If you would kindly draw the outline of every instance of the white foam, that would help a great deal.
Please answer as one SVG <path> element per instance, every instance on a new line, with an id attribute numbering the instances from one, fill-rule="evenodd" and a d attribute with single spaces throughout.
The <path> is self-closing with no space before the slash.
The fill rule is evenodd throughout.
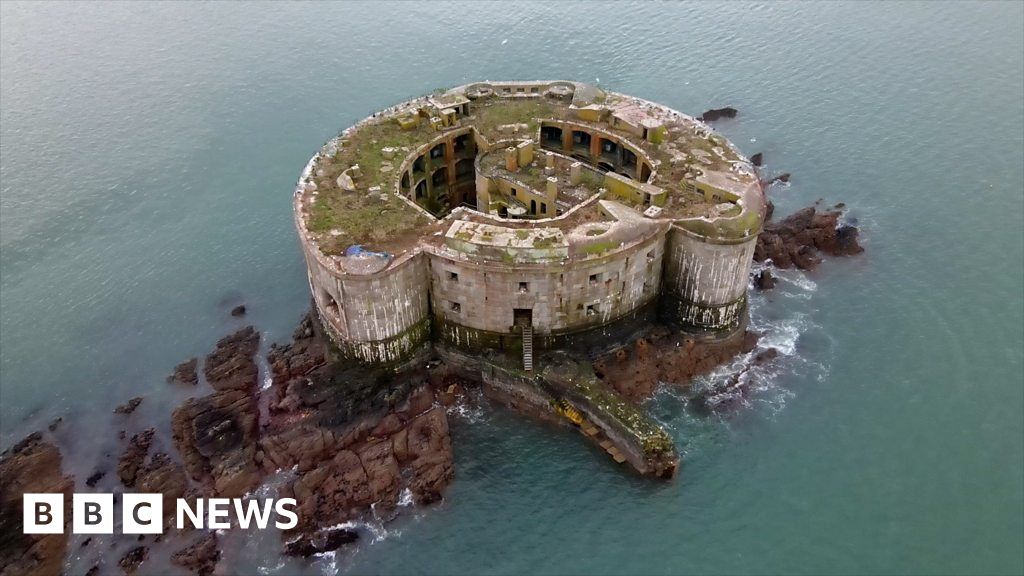
<path id="1" fill-rule="evenodd" d="M 410 489 L 407 487 L 401 491 L 398 502 L 397 501 L 397 506 L 402 507 L 407 507 L 413 505 L 414 501 L 413 495 Z"/>
<path id="2" fill-rule="evenodd" d="M 477 389 L 473 389 L 457 397 L 456 402 L 447 408 L 447 415 L 458 418 L 472 424 L 480 423 L 486 419 L 486 413 L 484 409 L 483 394 Z"/>

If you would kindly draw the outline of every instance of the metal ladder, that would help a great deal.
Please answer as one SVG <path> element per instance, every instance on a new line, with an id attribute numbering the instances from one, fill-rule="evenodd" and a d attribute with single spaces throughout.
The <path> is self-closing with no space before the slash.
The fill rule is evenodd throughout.
<path id="1" fill-rule="evenodd" d="M 523 369 L 528 372 L 533 370 L 533 330 L 532 326 L 523 326 L 522 330 L 523 342 Z"/>

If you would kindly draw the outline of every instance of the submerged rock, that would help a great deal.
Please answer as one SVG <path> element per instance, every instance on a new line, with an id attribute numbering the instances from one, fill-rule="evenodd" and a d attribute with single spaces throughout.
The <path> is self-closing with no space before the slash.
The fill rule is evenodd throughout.
<path id="1" fill-rule="evenodd" d="M 343 528 L 336 528 L 317 532 L 312 535 L 302 536 L 285 544 L 284 553 L 289 556 L 306 558 L 315 554 L 337 550 L 341 546 L 355 542 L 359 537 L 356 531 Z"/>
<path id="2" fill-rule="evenodd" d="M 117 406 L 114 410 L 114 414 L 120 414 L 125 415 L 130 414 L 143 402 L 143 397 L 134 397 L 124 404 Z"/>
<path id="3" fill-rule="evenodd" d="M 106 475 L 106 471 L 96 471 L 86 479 L 86 485 L 89 487 L 95 487 L 98 482 Z"/>
<path id="4" fill-rule="evenodd" d="M 705 411 L 723 411 L 739 406 L 748 393 L 750 384 L 750 371 L 754 368 L 775 359 L 778 355 L 778 350 L 774 348 L 769 348 L 760 352 L 738 373 L 721 382 L 713 383 L 705 388 L 697 391 L 693 398 L 694 405 L 699 409 Z"/>
<path id="5" fill-rule="evenodd" d="M 134 573 L 144 561 L 148 558 L 149 550 L 147 546 L 138 546 L 128 551 L 120 560 L 118 564 L 126 574 L 130 575 Z"/>
<path id="6" fill-rule="evenodd" d="M 0 456 L 0 544 L 0 574 L 29 574 L 46 576 L 61 574 L 69 538 L 67 529 L 63 534 L 24 534 L 22 528 L 23 493 L 63 493 L 65 497 L 64 510 L 70 510 L 74 478 L 62 473 L 62 457 L 56 446 L 44 440 L 39 432 L 30 435 Z M 65 524 L 70 525 L 70 514 L 64 514 Z"/>
<path id="7" fill-rule="evenodd" d="M 247 309 L 245 305 L 238 305 L 233 308 L 230 312 L 231 316 L 236 317 L 240 317 L 246 314 Z"/>
<path id="8" fill-rule="evenodd" d="M 723 118 L 733 118 L 737 116 L 738 110 L 732 107 L 722 107 L 724 108 L 711 109 L 704 112 L 700 118 L 701 121 L 706 122 L 713 122 Z"/>

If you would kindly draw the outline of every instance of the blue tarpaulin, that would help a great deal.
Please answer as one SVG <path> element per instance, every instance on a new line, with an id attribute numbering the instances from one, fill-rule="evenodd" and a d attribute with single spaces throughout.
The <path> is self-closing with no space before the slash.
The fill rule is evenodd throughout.
<path id="1" fill-rule="evenodd" d="M 359 256 L 377 256 L 387 258 L 391 257 L 389 253 L 375 252 L 364 249 L 362 245 L 353 245 L 346 249 L 345 254 L 346 257 Z"/>

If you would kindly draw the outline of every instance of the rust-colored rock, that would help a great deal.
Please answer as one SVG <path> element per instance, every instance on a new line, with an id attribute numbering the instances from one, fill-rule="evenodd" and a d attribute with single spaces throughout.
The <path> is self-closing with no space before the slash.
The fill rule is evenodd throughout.
<path id="1" fill-rule="evenodd" d="M 722 342 L 700 342 L 662 326 L 652 331 L 648 338 L 639 338 L 632 345 L 632 353 L 621 354 L 613 353 L 598 358 L 593 365 L 596 375 L 621 394 L 633 400 L 649 397 L 660 382 L 685 385 L 695 376 L 706 373 L 740 353 L 751 351 L 756 344 L 757 336 L 749 332 Z"/>
<path id="2" fill-rule="evenodd" d="M 173 372 L 167 379 L 167 383 L 178 383 L 192 385 L 198 384 L 198 374 L 197 370 L 198 362 L 198 358 L 192 358 L 179 364 L 175 367 Z"/>
<path id="3" fill-rule="evenodd" d="M 124 486 L 130 488 L 134 487 L 138 470 L 142 465 L 151 445 L 156 430 L 151 428 L 132 436 L 127 447 L 121 456 L 118 463 L 118 475 L 121 481 Z"/>
<path id="4" fill-rule="evenodd" d="M 124 486 L 140 493 L 158 493 L 163 495 L 163 510 L 165 518 L 173 515 L 177 499 L 185 496 L 188 486 L 186 475 L 181 465 L 162 452 L 156 452 L 149 458 L 151 446 L 154 442 L 155 429 L 149 429 L 132 436 L 118 463 L 118 474 Z"/>
<path id="5" fill-rule="evenodd" d="M 806 270 L 812 270 L 821 262 L 819 253 L 835 256 L 856 255 L 864 250 L 858 243 L 858 230 L 855 226 L 838 224 L 841 211 L 818 212 L 813 206 L 802 209 L 777 223 L 767 223 L 758 238 L 753 260 L 760 262 L 770 260 L 777 268 L 790 268 L 795 267 Z"/>
<path id="6" fill-rule="evenodd" d="M 61 452 L 50 442 L 46 442 L 38 432 L 31 435 L 0 455 L 0 575 L 7 576 L 30 574 L 44 576 L 61 574 L 69 538 L 66 529 L 64 534 L 40 534 L 34 535 L 22 533 L 22 499 L 24 493 L 63 493 L 65 497 L 65 510 L 70 509 L 74 478 L 61 472 Z M 66 525 L 70 526 L 70 515 L 65 514 Z"/>
<path id="7" fill-rule="evenodd" d="M 213 574 L 221 555 L 218 545 L 217 537 L 215 532 L 207 532 L 190 545 L 175 552 L 171 557 L 171 562 L 199 576 L 208 576 Z"/>
<path id="8" fill-rule="evenodd" d="M 217 495 L 228 497 L 240 497 L 257 485 L 261 476 L 255 460 L 258 434 L 258 406 L 250 390 L 227 389 L 201 398 L 190 398 L 172 414 L 173 439 L 190 477 L 211 489 Z"/>
<path id="9" fill-rule="evenodd" d="M 259 345 L 259 334 L 252 326 L 248 326 L 226 337 L 217 342 L 215 350 L 206 357 L 204 368 L 204 375 L 211 386 L 217 391 L 232 390 L 252 390 L 257 381 L 258 370 L 254 357 Z"/>

